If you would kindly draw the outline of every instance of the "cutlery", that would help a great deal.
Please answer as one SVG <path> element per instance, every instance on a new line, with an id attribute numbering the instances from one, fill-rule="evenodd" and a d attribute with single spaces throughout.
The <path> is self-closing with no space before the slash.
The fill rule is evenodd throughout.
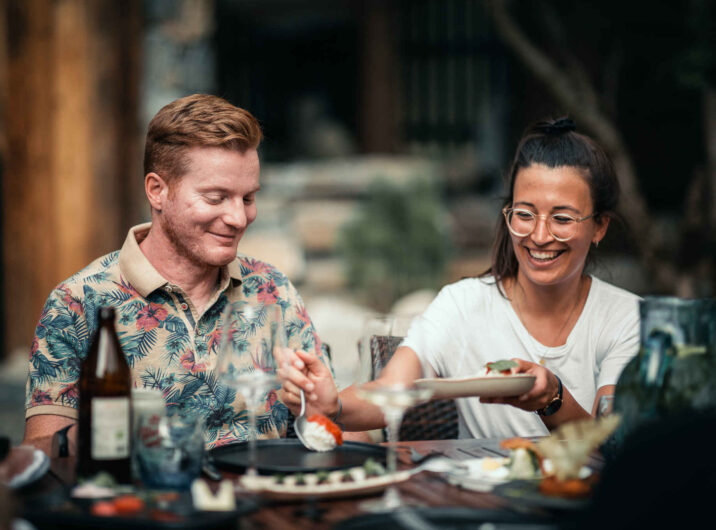
<path id="1" fill-rule="evenodd" d="M 300 390 L 301 405 L 301 409 L 299 414 L 294 421 L 294 430 L 298 438 L 307 449 L 315 451 L 316 449 L 308 442 L 308 438 L 306 434 L 306 430 L 308 426 L 308 421 L 305 414 L 306 410 L 305 401 L 305 395 L 303 390 Z"/>
<path id="2" fill-rule="evenodd" d="M 444 456 L 444 453 L 437 451 L 431 451 L 425 454 L 421 453 L 411 446 L 410 448 L 410 459 L 412 463 L 416 464 L 420 464 L 428 459 L 432 458 L 436 456 Z"/>
<path id="3" fill-rule="evenodd" d="M 417 466 L 406 471 L 413 475 L 424 471 L 428 471 L 437 473 L 456 472 L 467 472 L 467 466 L 460 462 L 438 454 L 431 454 L 426 456 L 424 462 Z"/>

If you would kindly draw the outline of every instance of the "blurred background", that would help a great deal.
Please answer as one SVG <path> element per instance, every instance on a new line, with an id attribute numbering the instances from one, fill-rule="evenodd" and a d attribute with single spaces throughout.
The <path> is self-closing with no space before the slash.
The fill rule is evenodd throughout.
<path id="1" fill-rule="evenodd" d="M 624 226 L 611 225 L 593 273 L 641 295 L 714 296 L 716 242 L 715 4 L 709 0 L 661 1 L 299 0 L 0 0 L 0 163 L 2 215 L 0 275 L 0 394 L 3 428 L 17 443 L 22 436 L 25 362 L 42 305 L 52 287 L 99 256 L 120 247 L 130 226 L 149 219 L 141 166 L 146 125 L 160 107 L 178 97 L 197 92 L 217 94 L 257 115 L 266 137 L 260 149 L 263 182 L 257 220 L 240 245 L 240 250 L 279 266 L 297 286 L 322 338 L 332 346 L 339 383 L 346 379 L 364 315 L 376 310 L 410 315 L 423 310 L 442 284 L 482 273 L 490 264 L 490 243 L 504 193 L 503 178 L 523 128 L 536 119 L 568 115 L 610 151 L 622 182 Z"/>

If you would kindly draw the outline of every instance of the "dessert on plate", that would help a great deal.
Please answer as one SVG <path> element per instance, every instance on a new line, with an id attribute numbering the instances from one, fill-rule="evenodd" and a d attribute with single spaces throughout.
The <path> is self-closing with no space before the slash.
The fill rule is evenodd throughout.
<path id="1" fill-rule="evenodd" d="M 342 430 L 333 422 L 325 416 L 318 414 L 314 414 L 308 418 L 308 422 L 304 435 L 310 445 L 318 451 L 329 451 L 333 449 L 338 445 L 342 445 L 343 441 L 342 434 Z"/>
<path id="2" fill-rule="evenodd" d="M 507 359 L 505 360 L 500 360 L 492 362 L 488 362 L 480 375 L 483 376 L 509 376 L 515 374 L 515 369 L 519 366 L 518 363 L 512 360 Z"/>

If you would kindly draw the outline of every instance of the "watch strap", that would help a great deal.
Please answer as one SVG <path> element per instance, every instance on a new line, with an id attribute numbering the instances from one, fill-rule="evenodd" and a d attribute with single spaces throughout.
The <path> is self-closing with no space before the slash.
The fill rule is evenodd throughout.
<path id="1" fill-rule="evenodd" d="M 563 386 L 561 381 L 559 377 L 555 375 L 558 382 L 558 389 L 557 394 L 549 404 L 543 408 L 535 411 L 538 415 L 543 416 L 549 416 L 555 414 L 561 407 L 563 400 Z"/>

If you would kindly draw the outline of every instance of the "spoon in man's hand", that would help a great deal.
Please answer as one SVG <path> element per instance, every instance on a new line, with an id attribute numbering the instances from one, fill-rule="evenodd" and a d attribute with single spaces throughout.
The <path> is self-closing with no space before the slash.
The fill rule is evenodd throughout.
<path id="1" fill-rule="evenodd" d="M 306 431 L 308 427 L 308 420 L 305 414 L 306 411 L 305 396 L 304 392 L 301 388 L 300 392 L 301 404 L 301 409 L 299 415 L 295 418 L 294 425 L 294 430 L 298 438 L 307 449 L 315 451 L 316 449 L 309 443 Z"/>

